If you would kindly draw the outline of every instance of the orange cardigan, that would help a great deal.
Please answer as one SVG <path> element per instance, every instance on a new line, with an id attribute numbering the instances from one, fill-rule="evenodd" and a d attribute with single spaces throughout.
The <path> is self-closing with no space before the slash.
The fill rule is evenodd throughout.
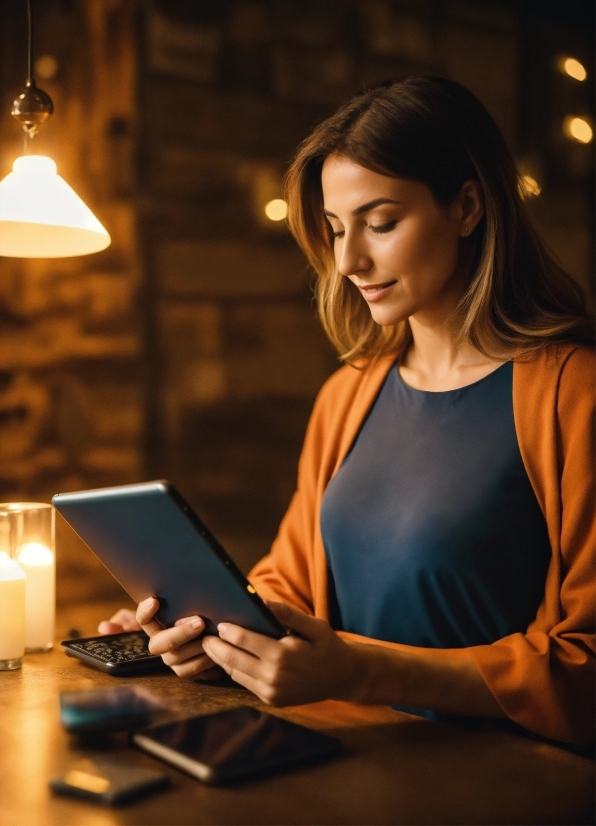
<path id="1" fill-rule="evenodd" d="M 458 649 L 415 648 L 340 632 L 345 639 L 378 644 L 435 657 L 471 657 L 503 712 L 518 724 L 545 737 L 567 742 L 588 743 L 594 739 L 595 627 L 595 561 L 596 527 L 594 513 L 594 356 L 590 349 L 560 346 L 514 363 L 513 380 L 514 418 L 522 459 L 547 523 L 552 555 L 546 579 L 545 593 L 535 618 L 524 633 L 518 632 L 490 644 Z M 270 553 L 257 564 L 250 574 L 251 582 L 263 597 L 287 602 L 312 615 L 329 620 L 327 564 L 318 518 L 324 491 L 349 450 L 395 358 L 384 357 L 361 371 L 346 365 L 330 377 L 319 394 L 308 427 L 299 466 L 297 488 Z"/>

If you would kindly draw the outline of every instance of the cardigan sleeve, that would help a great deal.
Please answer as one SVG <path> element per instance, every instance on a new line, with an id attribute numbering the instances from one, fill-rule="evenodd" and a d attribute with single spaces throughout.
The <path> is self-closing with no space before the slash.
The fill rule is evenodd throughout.
<path id="1" fill-rule="evenodd" d="M 553 548 L 553 558 L 547 579 L 545 597 L 534 620 L 524 634 L 513 634 L 490 645 L 471 649 L 470 653 L 489 689 L 506 714 L 517 723 L 545 737 L 567 742 L 588 743 L 594 741 L 595 683 L 596 522 L 594 511 L 595 480 L 594 459 L 594 357 L 588 350 L 576 349 L 567 359 L 560 373 L 554 415 L 554 451 L 539 458 L 541 480 L 535 485 L 545 491 L 543 504 Z"/>

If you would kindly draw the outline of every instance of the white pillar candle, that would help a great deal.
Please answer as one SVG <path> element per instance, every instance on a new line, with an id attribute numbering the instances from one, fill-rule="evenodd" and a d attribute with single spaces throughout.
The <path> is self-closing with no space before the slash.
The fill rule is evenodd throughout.
<path id="1" fill-rule="evenodd" d="M 55 621 L 55 559 L 53 553 L 45 546 L 39 543 L 32 542 L 21 546 L 17 559 L 26 576 L 25 591 L 26 595 L 25 608 L 25 647 L 28 652 L 49 650 L 53 646 Z"/>
<path id="2" fill-rule="evenodd" d="M 19 564 L 13 560 L 4 552 L 0 552 L 0 670 L 11 670 L 20 668 L 25 646 L 25 575 Z"/>

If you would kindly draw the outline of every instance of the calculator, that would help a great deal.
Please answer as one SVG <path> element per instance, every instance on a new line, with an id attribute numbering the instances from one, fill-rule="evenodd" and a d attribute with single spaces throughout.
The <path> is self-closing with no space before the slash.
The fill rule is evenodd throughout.
<path id="1" fill-rule="evenodd" d="M 135 631 L 95 637 L 67 640 L 60 642 L 68 656 L 75 657 L 87 664 L 107 673 L 117 676 L 131 676 L 152 671 L 167 669 L 160 656 L 152 655 L 148 647 L 149 638 L 144 632 Z"/>

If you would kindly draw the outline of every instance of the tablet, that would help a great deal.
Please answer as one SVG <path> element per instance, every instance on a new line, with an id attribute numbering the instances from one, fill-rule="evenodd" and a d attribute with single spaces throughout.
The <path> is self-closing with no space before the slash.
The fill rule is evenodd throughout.
<path id="1" fill-rule="evenodd" d="M 137 603 L 153 595 L 161 603 L 155 618 L 165 627 L 172 627 L 177 619 L 194 615 L 202 616 L 206 624 L 206 633 L 216 634 L 217 623 L 226 621 L 277 639 L 287 633 L 222 547 L 171 483 L 159 481 L 54 495 L 52 504 Z"/>

